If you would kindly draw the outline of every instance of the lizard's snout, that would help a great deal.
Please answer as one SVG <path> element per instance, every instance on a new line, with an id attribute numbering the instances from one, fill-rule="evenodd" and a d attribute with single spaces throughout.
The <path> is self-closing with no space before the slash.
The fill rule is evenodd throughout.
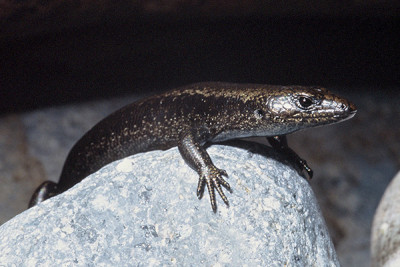
<path id="1" fill-rule="evenodd" d="M 348 111 L 350 115 L 350 117 L 352 117 L 356 114 L 357 110 L 356 105 L 351 102 L 349 102 L 348 109 Z"/>
<path id="2" fill-rule="evenodd" d="M 342 115 L 344 120 L 350 119 L 350 118 L 354 117 L 357 111 L 356 105 L 349 101 L 345 101 L 345 103 L 342 103 L 341 107 L 342 111 Z"/>

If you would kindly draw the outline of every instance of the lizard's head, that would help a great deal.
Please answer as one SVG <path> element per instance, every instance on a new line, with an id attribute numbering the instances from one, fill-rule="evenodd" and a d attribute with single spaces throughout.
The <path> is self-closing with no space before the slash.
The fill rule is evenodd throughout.
<path id="1" fill-rule="evenodd" d="M 316 87 L 292 86 L 287 86 L 275 91 L 267 100 L 267 111 L 272 121 L 285 125 L 287 131 L 296 131 L 300 129 L 334 123 L 346 120 L 352 118 L 356 112 L 356 108 L 354 104 L 343 98 L 337 96 L 331 93 L 327 89 Z"/>

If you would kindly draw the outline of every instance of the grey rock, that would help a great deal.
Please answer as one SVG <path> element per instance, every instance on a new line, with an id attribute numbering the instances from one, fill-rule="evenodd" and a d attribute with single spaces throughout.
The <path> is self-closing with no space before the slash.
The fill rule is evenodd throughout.
<path id="1" fill-rule="evenodd" d="M 371 266 L 374 267 L 383 266 L 387 267 L 392 266 L 400 266 L 400 190 L 400 171 L 390 183 L 383 196 L 375 214 L 372 228 L 371 245 Z"/>
<path id="2" fill-rule="evenodd" d="M 0 227 L 0 263 L 5 265 L 14 264 L 18 266 L 109 266 L 156 266 L 163 265 L 194 266 L 198 265 L 211 266 L 233 265 L 264 266 L 339 266 L 336 253 L 312 191 L 306 180 L 266 147 L 247 145 L 235 146 L 213 145 L 207 149 L 217 167 L 227 170 L 229 176 L 228 180 L 233 190 L 232 194 L 226 192 L 231 204 L 229 208 L 218 198 L 218 213 L 212 213 L 207 192 L 202 200 L 198 200 L 195 193 L 198 178 L 196 173 L 185 164 L 176 147 L 166 151 L 156 151 L 138 154 L 110 164 L 87 178 L 68 191 L 20 214 Z"/>

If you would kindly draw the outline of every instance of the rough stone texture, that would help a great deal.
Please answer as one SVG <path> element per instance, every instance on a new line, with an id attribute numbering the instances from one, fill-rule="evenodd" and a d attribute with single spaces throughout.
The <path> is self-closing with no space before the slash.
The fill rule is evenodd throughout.
<path id="1" fill-rule="evenodd" d="M 237 147 L 213 145 L 208 150 L 216 165 L 228 172 L 233 194 L 227 194 L 231 205 L 229 209 L 218 199 L 218 211 L 215 215 L 211 210 L 207 192 L 202 200 L 196 199 L 197 174 L 186 165 L 175 148 L 165 151 L 156 151 L 135 155 L 109 165 L 86 179 L 72 189 L 21 214 L 0 227 L 0 263 L 9 264 L 37 266 L 83 265 L 87 266 L 112 265 L 118 266 L 137 265 L 145 266 L 156 265 L 210 265 L 289 266 L 339 266 L 336 254 L 314 196 L 307 182 L 266 147 L 237 143 Z"/>
<path id="2" fill-rule="evenodd" d="M 400 266 L 400 171 L 388 186 L 383 196 L 375 214 L 373 223 L 371 241 L 371 267 L 386 266 Z"/>

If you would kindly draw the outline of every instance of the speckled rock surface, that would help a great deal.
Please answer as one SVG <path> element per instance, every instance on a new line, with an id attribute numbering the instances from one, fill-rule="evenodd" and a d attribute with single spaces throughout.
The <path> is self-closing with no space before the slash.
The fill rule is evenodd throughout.
<path id="1" fill-rule="evenodd" d="M 372 228 L 371 245 L 371 267 L 386 266 L 386 267 L 393 266 L 400 266 L 400 246 L 399 248 L 400 240 L 400 171 L 394 178 L 386 190 L 379 205 L 375 214 Z"/>
<path id="2" fill-rule="evenodd" d="M 207 149 L 215 164 L 229 173 L 228 181 L 233 189 L 233 194 L 227 193 L 231 205 L 228 209 L 218 198 L 218 211 L 215 215 L 211 210 L 207 192 L 202 200 L 196 198 L 197 174 L 186 165 L 175 148 L 165 151 L 157 151 L 135 155 L 107 166 L 89 177 L 67 192 L 41 204 L 17 216 L 0 227 L 0 263 L 7 264 L 38 266 L 107 265 L 123 266 L 132 265 L 214 265 L 285 266 L 339 266 L 337 257 L 313 193 L 308 183 L 293 170 L 276 159 L 266 147 L 262 148 L 266 157 L 252 146 L 237 147 L 214 145 Z"/>

